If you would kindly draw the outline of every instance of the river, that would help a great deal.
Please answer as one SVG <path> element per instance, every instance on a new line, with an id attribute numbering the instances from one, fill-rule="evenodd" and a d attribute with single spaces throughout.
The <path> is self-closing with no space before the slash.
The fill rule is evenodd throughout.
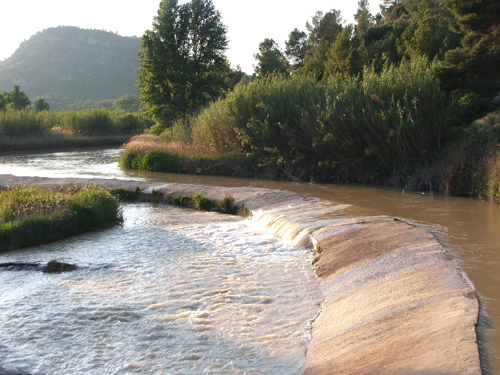
<path id="1" fill-rule="evenodd" d="M 345 217 L 359 217 L 375 215 L 386 215 L 397 217 L 428 228 L 458 261 L 476 288 L 481 305 L 478 334 L 482 365 L 485 374 L 500 374 L 500 299 L 497 292 L 500 279 L 500 207 L 469 198 L 448 197 L 434 194 L 404 193 L 399 189 L 345 185 L 317 184 L 300 184 L 283 182 L 200 176 L 165 174 L 121 170 L 116 162 L 121 150 L 90 150 L 86 151 L 31 154 L 4 155 L 0 157 L 0 174 L 10 173 L 15 175 L 57 177 L 70 176 L 74 177 L 132 179 L 152 181 L 228 186 L 248 186 L 291 190 L 305 195 L 330 201 L 333 205 L 342 205 L 343 209 L 338 211 L 338 215 Z"/>

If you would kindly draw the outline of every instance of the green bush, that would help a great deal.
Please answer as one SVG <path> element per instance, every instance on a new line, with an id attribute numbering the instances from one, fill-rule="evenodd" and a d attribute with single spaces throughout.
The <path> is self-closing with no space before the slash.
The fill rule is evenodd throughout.
<path id="1" fill-rule="evenodd" d="M 229 194 L 226 194 L 224 198 L 221 201 L 217 202 L 217 211 L 218 211 L 225 214 L 235 214 L 238 212 L 238 208 L 239 207 L 234 204 L 235 201 L 233 196 Z"/>
<path id="2" fill-rule="evenodd" d="M 211 200 L 198 193 L 193 197 L 195 208 L 199 210 L 210 211 L 212 211 L 216 206 L 216 204 Z"/>
<path id="3" fill-rule="evenodd" d="M 47 124 L 44 120 L 44 115 L 38 115 L 35 111 L 29 110 L 12 110 L 14 109 L 0 112 L 0 137 L 21 138 L 32 136 L 38 136 L 47 132 Z"/>
<path id="4" fill-rule="evenodd" d="M 457 121 L 461 124 L 467 125 L 479 118 L 483 116 L 488 112 L 489 106 L 489 102 L 485 99 L 474 93 L 468 93 L 461 97 L 458 102 Z"/>

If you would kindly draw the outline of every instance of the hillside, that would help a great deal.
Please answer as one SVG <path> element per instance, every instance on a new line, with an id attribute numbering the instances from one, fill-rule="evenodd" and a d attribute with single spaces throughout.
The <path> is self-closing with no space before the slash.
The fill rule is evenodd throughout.
<path id="1" fill-rule="evenodd" d="M 123 37 L 108 31 L 83 29 L 67 26 L 51 28 L 38 33 L 23 43 L 11 57 L 0 63 L 0 91 L 10 91 L 14 85 L 18 85 L 32 100 L 40 96 L 45 98 L 53 109 L 79 108 L 92 106 L 96 101 L 109 102 L 127 93 L 136 93 L 135 80 L 135 71 L 139 66 L 137 52 L 140 47 L 140 37 Z"/>

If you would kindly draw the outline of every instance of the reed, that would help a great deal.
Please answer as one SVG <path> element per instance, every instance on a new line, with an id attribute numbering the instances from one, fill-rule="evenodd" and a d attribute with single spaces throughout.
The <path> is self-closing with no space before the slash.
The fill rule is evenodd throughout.
<path id="1" fill-rule="evenodd" d="M 90 136 L 76 136 L 59 134 L 61 135 L 44 135 L 36 137 L 20 138 L 0 138 L 0 152 L 24 151 L 37 150 L 45 150 L 66 148 L 69 149 L 82 147 L 115 146 L 119 146 L 129 141 L 133 135 L 122 134 L 118 135 Z"/>
<path id="2" fill-rule="evenodd" d="M 193 144 L 221 155 L 233 152 L 251 153 L 265 163 L 278 165 L 293 179 L 323 179 L 368 182 L 379 182 L 397 171 L 406 175 L 418 165 L 432 162 L 441 148 L 447 131 L 452 125 L 455 103 L 441 89 L 433 73 L 437 63 L 430 67 L 424 59 L 410 62 L 405 62 L 398 66 L 388 66 L 379 74 L 371 69 L 364 69 L 363 79 L 339 74 L 319 83 L 312 77 L 297 75 L 290 77 L 272 76 L 239 86 L 225 98 L 211 105 L 190 122 Z"/>
<path id="3" fill-rule="evenodd" d="M 5 251 L 52 242 L 84 232 L 118 224 L 123 221 L 119 203 L 107 190 L 86 187 L 79 189 L 72 187 L 62 189 L 30 187 L 21 187 L 17 188 L 9 188 L 0 192 L 0 251 Z"/>
<path id="4" fill-rule="evenodd" d="M 28 109 L 20 111 L 12 110 L 0 111 L 0 138 L 23 138 L 44 135 L 51 135 L 58 134 L 80 136 L 88 136 L 118 134 L 140 134 L 147 128 L 151 126 L 151 122 L 140 115 L 127 113 L 120 110 L 115 110 L 103 108 L 95 108 L 93 109 L 74 111 L 45 111 L 37 112 Z"/>

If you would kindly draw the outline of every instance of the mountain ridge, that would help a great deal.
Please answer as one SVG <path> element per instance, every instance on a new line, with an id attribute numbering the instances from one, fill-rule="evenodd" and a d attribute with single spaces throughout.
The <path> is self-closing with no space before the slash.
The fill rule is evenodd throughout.
<path id="1" fill-rule="evenodd" d="M 86 102 L 88 107 L 97 102 L 110 102 L 128 93 L 137 93 L 135 82 L 135 71 L 139 66 L 138 52 L 140 48 L 140 38 L 120 36 L 112 32 L 101 30 L 83 29 L 72 26 L 61 26 L 41 31 L 24 41 L 10 57 L 0 63 L 0 91 L 11 91 L 14 85 L 18 85 L 32 100 L 38 97 L 44 97 L 54 109 L 74 109 Z"/>

